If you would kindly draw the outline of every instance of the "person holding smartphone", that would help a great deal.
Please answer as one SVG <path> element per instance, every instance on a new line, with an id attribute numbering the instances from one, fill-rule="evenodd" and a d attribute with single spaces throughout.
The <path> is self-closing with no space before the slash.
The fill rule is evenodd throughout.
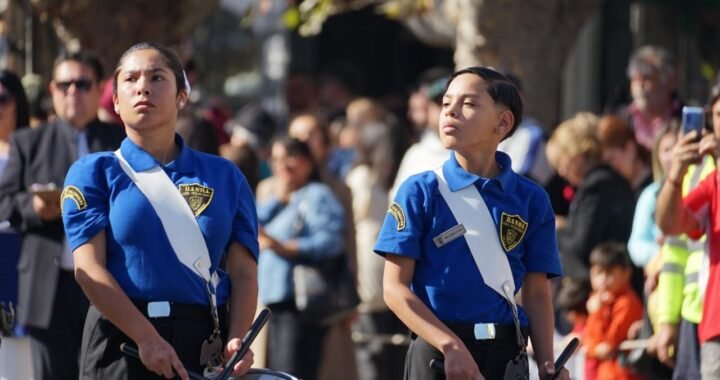
<path id="1" fill-rule="evenodd" d="M 720 288 L 720 267 L 713 264 L 720 260 L 720 207 L 718 195 L 718 173 L 716 169 L 687 194 L 683 196 L 683 181 L 690 165 L 700 162 L 704 155 L 711 156 L 717 166 L 717 159 L 720 154 L 720 104 L 717 97 L 713 97 L 714 101 L 709 108 L 713 129 L 713 133 L 701 132 L 698 127 L 691 128 L 690 124 L 697 125 L 697 123 L 686 123 L 693 118 L 686 119 L 685 132 L 673 149 L 671 166 L 658 196 L 656 212 L 656 218 L 659 228 L 667 235 L 678 235 L 686 233 L 693 239 L 699 238 L 705 233 L 708 246 L 705 262 L 710 264 L 701 264 L 698 274 L 698 290 L 703 300 L 701 321 L 698 326 L 700 369 L 702 379 L 720 379 L 720 363 L 717 359 L 720 355 Z"/>

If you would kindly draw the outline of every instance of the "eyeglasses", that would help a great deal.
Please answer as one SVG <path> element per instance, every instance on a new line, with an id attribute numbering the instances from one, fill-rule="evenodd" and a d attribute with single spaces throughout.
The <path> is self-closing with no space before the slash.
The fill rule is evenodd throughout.
<path id="1" fill-rule="evenodd" d="M 4 93 L 0 93 L 0 105 L 4 105 L 3 106 L 8 104 L 13 100 L 13 96 L 11 94 L 3 92 Z"/>
<path id="2" fill-rule="evenodd" d="M 88 79 L 83 79 L 67 81 L 55 81 L 55 85 L 58 89 L 64 93 L 68 93 L 67 92 L 73 84 L 78 91 L 82 91 L 86 92 L 90 90 L 93 85 L 93 81 Z"/>

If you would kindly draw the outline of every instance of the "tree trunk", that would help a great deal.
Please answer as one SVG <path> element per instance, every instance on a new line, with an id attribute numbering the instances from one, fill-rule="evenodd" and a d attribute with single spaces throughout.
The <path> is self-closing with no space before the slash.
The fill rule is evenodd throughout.
<path id="1" fill-rule="evenodd" d="M 217 8 L 219 0 L 155 0 L 151 1 L 135 0 L 76 0 L 72 1 L 60 0 L 30 0 L 37 13 L 52 20 L 59 37 L 70 50 L 84 49 L 96 52 L 103 60 L 106 69 L 112 69 L 122 53 L 133 44 L 142 41 L 155 41 L 167 44 L 177 44 Z"/>
<path id="2" fill-rule="evenodd" d="M 510 71 L 522 79 L 525 92 L 525 114 L 533 116 L 550 130 L 558 121 L 562 71 L 567 54 L 582 26 L 599 4 L 601 0 L 447 0 L 448 13 L 457 25 L 455 60 L 456 68 L 462 68 L 475 65 L 492 66 L 504 71 Z"/>

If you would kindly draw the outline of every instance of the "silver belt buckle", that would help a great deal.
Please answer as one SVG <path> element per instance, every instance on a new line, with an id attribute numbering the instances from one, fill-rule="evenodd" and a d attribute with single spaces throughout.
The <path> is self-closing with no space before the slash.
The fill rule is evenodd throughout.
<path id="1" fill-rule="evenodd" d="M 150 318 L 155 318 L 170 317 L 170 303 L 166 301 L 155 301 L 153 302 L 148 302 L 147 307 L 147 313 Z"/>
<path id="2" fill-rule="evenodd" d="M 495 339 L 496 333 L 495 325 L 491 323 L 478 323 L 474 325 L 474 335 L 476 340 L 486 340 Z"/>

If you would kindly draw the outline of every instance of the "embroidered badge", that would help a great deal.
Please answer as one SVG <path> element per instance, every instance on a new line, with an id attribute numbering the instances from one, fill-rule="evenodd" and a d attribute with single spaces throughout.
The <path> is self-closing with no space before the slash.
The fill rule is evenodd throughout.
<path id="1" fill-rule="evenodd" d="M 397 230 L 399 231 L 403 230 L 406 226 L 406 217 L 403 210 L 395 201 L 390 207 L 388 211 L 391 215 L 395 218 L 397 226 Z"/>
<path id="2" fill-rule="evenodd" d="M 87 203 L 82 192 L 78 188 L 74 186 L 68 186 L 64 188 L 61 194 L 61 213 L 64 213 L 63 209 L 63 205 L 66 198 L 68 198 L 75 202 L 78 211 L 81 211 L 87 208 Z"/>
<path id="3" fill-rule="evenodd" d="M 190 207 L 196 217 L 200 215 L 205 210 L 212 200 L 214 193 L 214 189 L 202 185 L 195 183 L 197 184 L 182 184 L 178 186 L 180 192 Z"/>
<path id="4" fill-rule="evenodd" d="M 506 252 L 508 252 L 517 246 L 523 238 L 529 224 L 523 220 L 519 215 L 509 215 L 503 212 L 501 215 L 500 228 L 500 238 L 502 245 Z"/>

